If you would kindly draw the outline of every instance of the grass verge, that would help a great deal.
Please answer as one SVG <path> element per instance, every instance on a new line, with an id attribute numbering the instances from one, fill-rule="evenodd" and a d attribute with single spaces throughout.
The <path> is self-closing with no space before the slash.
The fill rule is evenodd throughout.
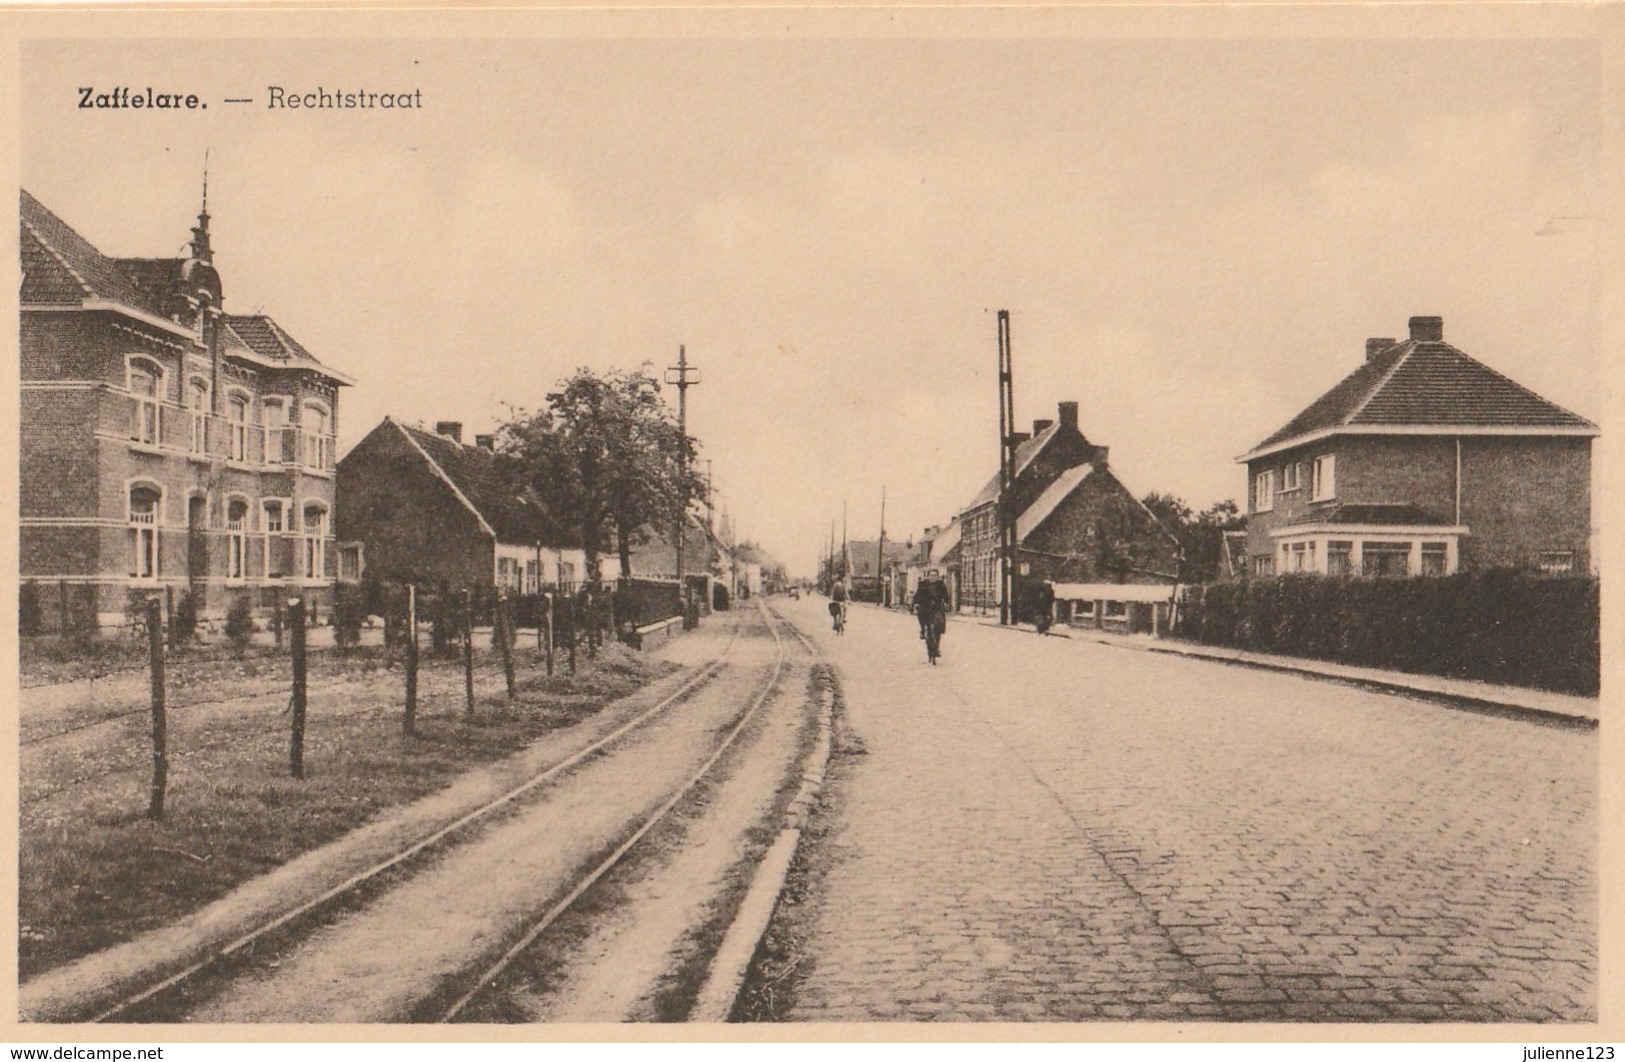
<path id="1" fill-rule="evenodd" d="M 19 974 L 22 979 L 164 925 L 209 903 L 251 878 L 337 838 L 392 808 L 438 790 L 471 768 L 505 758 L 543 734 L 571 725 L 672 669 L 610 645 L 593 661 L 581 656 L 579 674 L 546 677 L 523 655 L 518 697 L 511 703 L 483 669 L 476 713 L 465 718 L 459 676 L 441 675 L 421 700 L 416 735 L 401 732 L 398 671 L 382 653 L 324 654 L 319 673 L 334 678 L 333 691 L 307 731 L 307 778 L 289 778 L 287 725 L 261 713 L 212 719 L 207 743 L 170 748 L 170 796 L 162 822 L 145 818 L 147 779 L 143 772 L 112 773 L 59 798 L 24 805 L 19 823 Z M 243 661 L 199 659 L 197 685 L 241 683 Z M 129 749 L 131 733 L 109 727 L 93 736 L 105 748 L 80 750 L 88 757 Z"/>

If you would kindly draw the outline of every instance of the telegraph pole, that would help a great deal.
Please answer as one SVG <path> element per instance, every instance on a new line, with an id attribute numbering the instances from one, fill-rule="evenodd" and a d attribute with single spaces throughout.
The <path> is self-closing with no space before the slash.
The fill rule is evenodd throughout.
<path id="1" fill-rule="evenodd" d="M 884 608 L 887 603 L 885 597 L 884 569 L 885 501 L 885 485 L 883 485 L 881 498 L 879 539 L 877 547 L 877 604 Z"/>
<path id="2" fill-rule="evenodd" d="M 1016 549 L 1012 491 L 1016 471 L 1015 464 L 1013 393 L 1009 312 L 1002 309 L 997 313 L 1000 405 L 1000 490 L 997 504 L 1000 625 L 1009 625 L 1014 621 L 1013 608 L 1014 570 Z"/>
<path id="3" fill-rule="evenodd" d="M 700 383 L 700 374 L 698 369 L 689 366 L 686 357 L 686 347 L 680 344 L 678 365 L 667 368 L 664 379 L 666 383 L 675 385 L 679 392 L 679 424 L 681 448 L 679 454 L 679 509 L 676 528 L 676 563 L 679 599 L 683 604 L 687 616 L 687 597 L 684 579 L 684 547 L 686 516 L 688 500 L 688 439 L 686 431 L 686 389 Z"/>

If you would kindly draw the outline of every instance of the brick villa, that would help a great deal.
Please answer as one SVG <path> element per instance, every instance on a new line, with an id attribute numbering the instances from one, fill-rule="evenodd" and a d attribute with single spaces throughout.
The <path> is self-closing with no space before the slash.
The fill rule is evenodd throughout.
<path id="1" fill-rule="evenodd" d="M 334 454 L 339 388 L 353 381 L 319 361 L 268 316 L 224 313 L 221 278 L 213 262 L 206 193 L 185 258 L 116 258 L 105 255 L 26 191 L 21 191 L 20 240 L 21 271 L 20 577 L 33 591 L 46 629 L 119 626 L 152 594 L 191 592 L 203 616 L 220 616 L 239 595 L 258 608 L 291 586 L 319 606 L 330 597 L 336 562 L 333 549 Z"/>
<path id="2" fill-rule="evenodd" d="M 1520 567 L 1552 572 L 1589 571 L 1591 446 L 1599 428 L 1590 421 L 1553 404 L 1446 343 L 1438 317 L 1412 317 L 1408 340 L 1367 339 L 1364 362 L 1328 392 L 1237 460 L 1248 468 L 1247 574 L 1298 572 L 1384 576 L 1440 575 L 1473 568 Z"/>

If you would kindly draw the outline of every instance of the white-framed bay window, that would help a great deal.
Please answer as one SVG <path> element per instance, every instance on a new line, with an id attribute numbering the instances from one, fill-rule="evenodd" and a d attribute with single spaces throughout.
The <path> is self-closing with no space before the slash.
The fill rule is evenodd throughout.
<path id="1" fill-rule="evenodd" d="M 301 412 L 302 460 L 307 467 L 319 470 L 328 470 L 332 468 L 333 447 L 333 421 L 331 412 L 325 404 L 313 401 L 306 401 Z"/>
<path id="2" fill-rule="evenodd" d="M 1458 571 L 1461 540 L 1469 530 L 1463 526 L 1344 525 L 1327 523 L 1291 526 L 1272 532 L 1276 572 L 1393 578 L 1449 575 Z"/>

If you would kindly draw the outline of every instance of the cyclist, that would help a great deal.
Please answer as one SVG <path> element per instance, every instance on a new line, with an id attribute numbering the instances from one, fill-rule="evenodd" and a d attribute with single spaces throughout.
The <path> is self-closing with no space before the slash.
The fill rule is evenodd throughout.
<path id="1" fill-rule="evenodd" d="M 926 578 L 922 580 L 914 595 L 913 608 L 919 622 L 921 640 L 926 639 L 929 625 L 935 624 L 939 635 L 944 631 L 946 615 L 951 605 L 951 597 L 938 569 L 928 570 Z"/>
<path id="2" fill-rule="evenodd" d="M 832 618 L 832 629 L 840 631 L 844 623 L 848 594 L 843 580 L 837 579 L 832 585 L 830 595 L 831 599 L 829 607 Z"/>

